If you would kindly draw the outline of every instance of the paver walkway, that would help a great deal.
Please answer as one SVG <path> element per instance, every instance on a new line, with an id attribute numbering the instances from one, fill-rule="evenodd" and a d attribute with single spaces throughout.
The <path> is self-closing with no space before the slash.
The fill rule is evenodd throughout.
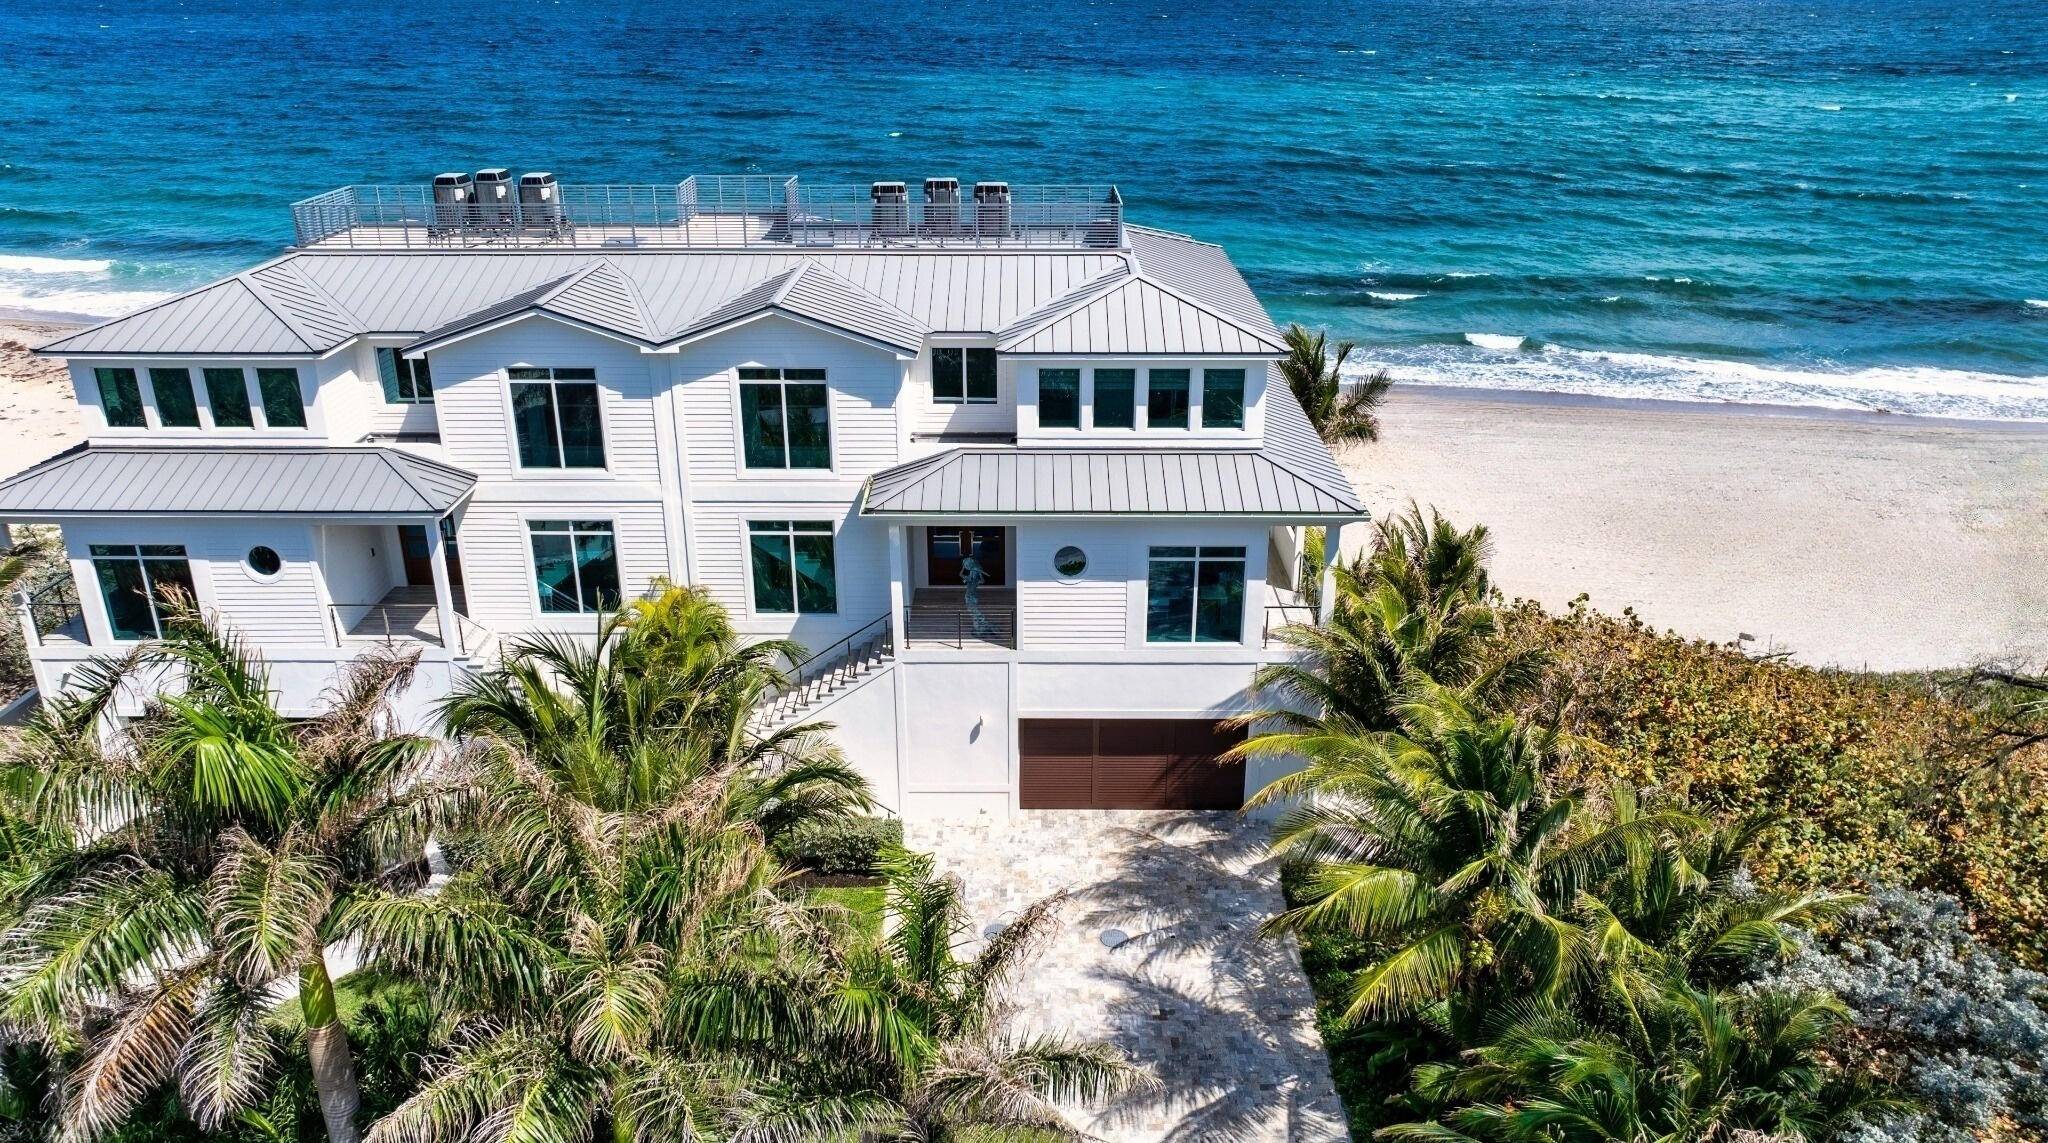
<path id="1" fill-rule="evenodd" d="M 1008 822 L 984 818 L 907 823 L 906 844 L 935 855 L 941 869 L 961 877 L 976 936 L 1048 894 L 1068 889 L 1061 930 L 1017 978 L 1009 995 L 1021 1031 L 1059 1031 L 1114 1043 L 1157 1078 L 1157 1084 L 1106 1108 L 1074 1109 L 1073 1123 L 1102 1139 L 1120 1141 L 1283 1141 L 1297 1143 L 1349 1139 L 1313 1015 L 1313 1000 L 1293 941 L 1261 938 L 1256 925 L 1281 907 L 1276 868 L 1265 856 L 1266 826 L 1226 813 L 1131 811 L 1024 811 Z M 1130 940 L 1112 949 L 1100 937 L 1108 929 L 1122 930 Z"/>

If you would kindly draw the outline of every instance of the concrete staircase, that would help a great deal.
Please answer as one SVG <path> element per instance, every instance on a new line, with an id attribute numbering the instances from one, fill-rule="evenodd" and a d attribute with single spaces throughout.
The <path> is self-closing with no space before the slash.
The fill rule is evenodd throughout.
<path id="1" fill-rule="evenodd" d="M 767 696 L 755 711 L 751 725 L 756 734 L 770 734 L 804 719 L 807 715 L 894 662 L 895 653 L 887 616 L 882 617 L 792 669 L 788 686 Z"/>

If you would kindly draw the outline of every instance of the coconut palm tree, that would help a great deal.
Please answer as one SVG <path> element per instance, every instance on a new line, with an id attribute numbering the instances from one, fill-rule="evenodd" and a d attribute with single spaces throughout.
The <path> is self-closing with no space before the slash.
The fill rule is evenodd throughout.
<path id="1" fill-rule="evenodd" d="M 469 1139 L 481 1132 L 512 1138 L 693 1138 L 730 1117 L 754 1087 L 770 1080 L 804 1014 L 787 985 L 833 960 L 828 930 L 776 889 L 786 875 L 765 846 L 776 831 L 866 807 L 865 786 L 809 726 L 756 737 L 746 723 L 786 648 L 744 648 L 717 605 L 694 591 L 673 589 L 600 624 L 595 641 L 540 636 L 511 644 L 506 661 L 448 700 L 449 726 L 474 742 L 482 797 L 449 841 L 454 872 L 431 898 L 393 893 L 357 901 L 352 913 L 371 965 L 424 983 L 458 1019 L 459 1031 L 418 1092 L 372 1128 L 372 1139 Z"/>
<path id="2" fill-rule="evenodd" d="M 1828 1059 L 1831 1042 L 1850 1020 L 1846 1008 L 1829 997 L 1778 991 L 1724 993 L 1672 983 L 1657 997 L 1642 1033 L 1615 1035 L 1563 1013 L 1528 1010 L 1496 1040 L 1473 1051 L 1461 1063 L 1421 1068 L 1417 1086 L 1447 1108 L 1433 1119 L 1382 1128 L 1378 1138 L 1499 1143 L 1612 1143 L 1654 1140 L 1690 1143 L 1741 1138 L 1744 1131 L 1773 1140 L 1828 1140 L 1858 1121 L 1880 1121 L 1906 1108 L 1895 1095 L 1867 1078 L 1832 1067 Z"/>
<path id="3" fill-rule="evenodd" d="M 1543 658 L 1530 648 L 1503 648 L 1486 565 L 1491 541 L 1484 524 L 1460 530 L 1438 513 L 1412 505 L 1406 512 L 1377 521 L 1372 551 L 1337 569 L 1337 595 L 1328 624 L 1284 627 L 1278 638 L 1304 654 L 1260 668 L 1254 686 L 1269 699 L 1268 708 L 1245 720 L 1296 731 L 1385 731 L 1397 728 L 1396 708 L 1406 695 L 1429 684 L 1462 689 L 1467 703 L 1496 706 L 1535 683 Z"/>
<path id="4" fill-rule="evenodd" d="M 1019 1035 L 1006 1029 L 1002 987 L 1040 948 L 1056 924 L 1062 895 L 1030 905 L 970 959 L 955 953 L 970 936 L 958 879 L 935 876 L 931 857 L 898 850 L 886 857 L 886 935 L 857 942 L 816 976 L 816 1020 L 803 1030 L 800 1072 L 784 1076 L 745 1108 L 738 1126 L 743 1137 L 848 1139 L 936 1143 L 996 1138 L 1053 1141 L 1091 1138 L 1067 1122 L 1058 1106 L 1104 1100 L 1147 1081 L 1112 1046 L 1053 1035 Z"/>
<path id="5" fill-rule="evenodd" d="M 266 673 L 237 640 L 184 609 L 158 644 L 83 672 L 77 697 L 54 699 L 30 724 L 5 766 L 9 815 L 43 831 L 44 844 L 8 874 L 12 919 L 0 942 L 0 1021 L 69 1065 L 57 1118 L 64 1136 L 88 1139 L 109 1133 L 162 1085 L 175 1082 L 184 1109 L 203 1129 L 214 1130 L 260 1099 L 281 1047 L 268 1018 L 280 999 L 297 998 L 326 1131 L 332 1140 L 354 1141 L 358 1094 L 346 1034 L 337 1016 L 327 949 L 350 936 L 341 919 L 357 895 L 413 887 L 428 834 L 461 800 L 461 783 L 434 775 L 435 741 L 399 732 L 390 700 L 410 682 L 417 656 L 376 650 L 345 669 L 320 717 L 294 724 L 273 708 Z M 182 680 L 182 691 L 157 697 L 136 726 L 105 734 L 115 695 L 144 671 L 168 671 Z"/>
<path id="6" fill-rule="evenodd" d="M 1394 381 L 1385 370 L 1377 370 L 1346 390 L 1341 368 L 1357 346 L 1352 341 L 1339 342 L 1332 351 L 1325 331 L 1312 332 L 1298 324 L 1290 324 L 1283 334 L 1288 353 L 1277 366 L 1313 426 L 1328 444 L 1376 441 L 1380 426 L 1376 412 Z"/>
<path id="7" fill-rule="evenodd" d="M 573 798 L 612 811 L 669 803 L 697 782 L 722 795 L 751 799 L 753 818 L 770 837 L 809 817 L 843 814 L 867 808 L 864 784 L 826 738 L 827 725 L 803 722 L 758 735 L 749 721 L 765 695 L 785 680 L 777 664 L 801 658 L 801 648 L 788 641 L 743 642 L 722 607 L 697 588 L 669 587 L 600 621 L 595 639 L 548 632 L 512 641 L 501 664 L 458 685 L 441 709 L 451 735 L 503 743 L 552 773 Z"/>

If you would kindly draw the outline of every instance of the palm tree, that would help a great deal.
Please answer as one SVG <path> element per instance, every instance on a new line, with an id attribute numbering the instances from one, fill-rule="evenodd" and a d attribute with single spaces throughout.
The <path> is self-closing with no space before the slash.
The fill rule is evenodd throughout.
<path id="1" fill-rule="evenodd" d="M 323 715 L 294 725 L 274 709 L 265 672 L 237 641 L 186 609 L 169 625 L 163 642 L 84 672 L 78 696 L 55 699 L 33 719 L 6 765 L 8 815 L 43 831 L 45 842 L 8 876 L 12 922 L 0 939 L 0 1020 L 69 1065 L 58 1118 L 66 1137 L 97 1138 L 123 1122 L 157 1087 L 175 1080 L 184 1108 L 202 1128 L 213 1131 L 259 1100 L 280 1048 L 268 1018 L 280 997 L 296 995 L 328 1137 L 353 1142 L 358 1095 L 346 1034 L 337 1014 L 326 949 L 351 936 L 342 920 L 357 896 L 413 887 L 428 834 L 460 800 L 460 785 L 433 774 L 434 740 L 398 732 L 390 701 L 411 679 L 417 656 L 375 651 L 345 668 Z M 103 735 L 115 695 L 143 670 L 175 672 L 183 692 L 159 696 L 134 728 Z"/>
<path id="2" fill-rule="evenodd" d="M 1304 654 L 1260 668 L 1254 686 L 1273 702 L 1244 723 L 1265 722 L 1295 731 L 1385 731 L 1397 728 L 1396 708 L 1405 696 L 1430 684 L 1463 689 L 1467 702 L 1483 706 L 1499 704 L 1535 683 L 1543 658 L 1530 648 L 1501 648 L 1492 587 L 1485 567 L 1491 540 L 1484 524 L 1460 530 L 1438 513 L 1411 505 L 1407 512 L 1377 522 L 1372 552 L 1336 569 L 1338 596 L 1326 625 L 1290 625 L 1278 638 Z"/>
<path id="3" fill-rule="evenodd" d="M 1316 431 L 1330 444 L 1377 441 L 1380 426 L 1376 412 L 1394 381 L 1386 370 L 1376 370 L 1346 391 L 1341 368 L 1357 345 L 1348 341 L 1338 343 L 1332 355 L 1325 331 L 1312 332 L 1298 324 L 1289 324 L 1283 336 L 1289 352 L 1277 365 Z"/>
<path id="4" fill-rule="evenodd" d="M 1475 712 L 1454 693 L 1437 687 L 1398 708 L 1404 730 L 1381 733 L 1330 731 L 1267 735 L 1246 744 L 1246 754 L 1285 753 L 1306 757 L 1307 766 L 1262 788 L 1248 806 L 1287 805 L 1275 833 L 1275 850 L 1311 864 L 1306 902 L 1267 921 L 1267 932 L 1336 930 L 1370 942 L 1382 952 L 1356 974 L 1345 1019 L 1355 1022 L 1408 1015 L 1440 1006 L 1455 1027 L 1465 1027 L 1505 995 L 1561 999 L 1586 953 L 1586 935 L 1568 914 L 1591 869 L 1628 835 L 1659 827 L 1662 819 L 1647 817 L 1618 826 L 1589 829 L 1581 819 L 1582 791 L 1553 791 L 1547 778 L 1556 759 L 1578 745 L 1554 729 Z"/>
<path id="5" fill-rule="evenodd" d="M 1463 1063 L 1421 1068 L 1417 1086 L 1447 1106 L 1436 1118 L 1381 1129 L 1379 1138 L 1493 1143 L 1603 1143 L 1646 1140 L 1711 1141 L 1738 1138 L 1741 1131 L 1781 1140 L 1827 1140 L 1857 1121 L 1879 1121 L 1906 1109 L 1902 1101 L 1866 1077 L 1844 1072 L 1828 1063 L 1830 1044 L 1849 1021 L 1848 1011 L 1833 998 L 1780 991 L 1724 993 L 1672 983 L 1655 999 L 1647 1026 L 1635 1036 L 1610 1034 L 1566 1014 L 1528 1010 L 1494 1042 L 1475 1049 Z"/>
<path id="6" fill-rule="evenodd" d="M 696 784 L 751 801 L 753 818 L 771 837 L 806 818 L 854 812 L 868 807 L 863 782 L 825 737 L 828 725 L 803 722 L 760 736 L 749 723 L 762 699 L 784 680 L 777 664 L 801 658 L 801 648 L 786 640 L 744 644 L 723 608 L 699 589 L 670 587 L 600 621 L 595 640 L 550 632 L 512 641 L 501 664 L 460 684 L 441 709 L 451 735 L 504 743 L 551 772 L 573 798 L 613 811 L 671 802 Z"/>
<path id="7" fill-rule="evenodd" d="M 359 900 L 352 913 L 372 966 L 424 983 L 458 1019 L 459 1031 L 418 1092 L 373 1127 L 371 1139 L 467 1139 L 484 1130 L 507 1137 L 691 1138 L 725 1119 L 773 1071 L 804 1015 L 787 985 L 833 959 L 826 929 L 776 889 L 785 875 L 765 845 L 776 831 L 867 806 L 864 784 L 808 726 L 756 738 L 746 724 L 785 647 L 743 648 L 718 606 L 694 591 L 674 590 L 602 622 L 595 641 L 540 636 L 511 644 L 506 662 L 448 700 L 450 730 L 469 736 L 483 794 L 449 842 L 455 870 L 432 898 L 393 893 Z"/>
<path id="8" fill-rule="evenodd" d="M 1053 1035 L 1019 1036 L 1003 1028 L 1002 986 L 1039 948 L 1056 923 L 1063 896 L 1049 897 L 1028 907 L 970 960 L 956 955 L 970 928 L 957 879 L 935 876 L 931 857 L 897 850 L 885 859 L 887 935 L 858 943 L 817 975 L 817 1022 L 809 1028 L 800 1057 L 804 1067 L 748 1106 L 738 1127 L 749 1137 L 805 1137 L 937 1143 L 994 1138 L 1049 1141 L 1091 1138 L 1065 1121 L 1058 1105 L 1104 1100 L 1147 1081 L 1112 1046 Z"/>

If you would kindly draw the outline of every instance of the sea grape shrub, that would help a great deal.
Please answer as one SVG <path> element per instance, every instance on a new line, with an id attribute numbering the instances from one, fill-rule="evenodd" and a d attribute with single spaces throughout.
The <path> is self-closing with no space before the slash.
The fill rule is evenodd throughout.
<path id="1" fill-rule="evenodd" d="M 1755 872 L 1766 887 L 1841 885 L 1863 876 L 1957 895 L 1977 918 L 1981 935 L 2032 967 L 2048 966 L 2048 741 L 2012 751 L 1998 741 L 1985 714 L 1944 694 L 1926 678 L 1816 669 L 1654 630 L 1628 611 L 1619 617 L 1593 612 L 1582 598 L 1561 614 L 1523 600 L 1503 609 L 1503 640 L 1546 651 L 1550 666 L 1544 687 L 1525 701 L 1525 714 L 1565 710 L 1565 729 L 1603 745 L 1582 755 L 1559 780 L 1591 786 L 1663 787 L 1715 816 L 1772 810 L 1784 821 L 1780 838 L 1756 861 Z"/>
<path id="2" fill-rule="evenodd" d="M 882 852 L 903 845 L 902 823 L 899 819 L 875 817 L 850 817 L 842 819 L 807 822 L 772 840 L 771 851 L 787 866 L 820 875 L 866 877 L 876 875 Z"/>
<path id="3" fill-rule="evenodd" d="M 1900 1082 L 1924 1107 L 1910 1122 L 1865 1131 L 1856 1143 L 1907 1138 L 1929 1143 L 1963 1143 L 1982 1138 L 2048 1138 L 2048 977 L 2017 965 L 1973 936 L 1966 911 L 1953 897 L 1884 887 L 1831 937 L 1803 940 L 1799 953 L 1767 974 L 1767 986 L 1831 991 L 1852 1008 L 1864 1050 L 1896 1069 Z"/>

